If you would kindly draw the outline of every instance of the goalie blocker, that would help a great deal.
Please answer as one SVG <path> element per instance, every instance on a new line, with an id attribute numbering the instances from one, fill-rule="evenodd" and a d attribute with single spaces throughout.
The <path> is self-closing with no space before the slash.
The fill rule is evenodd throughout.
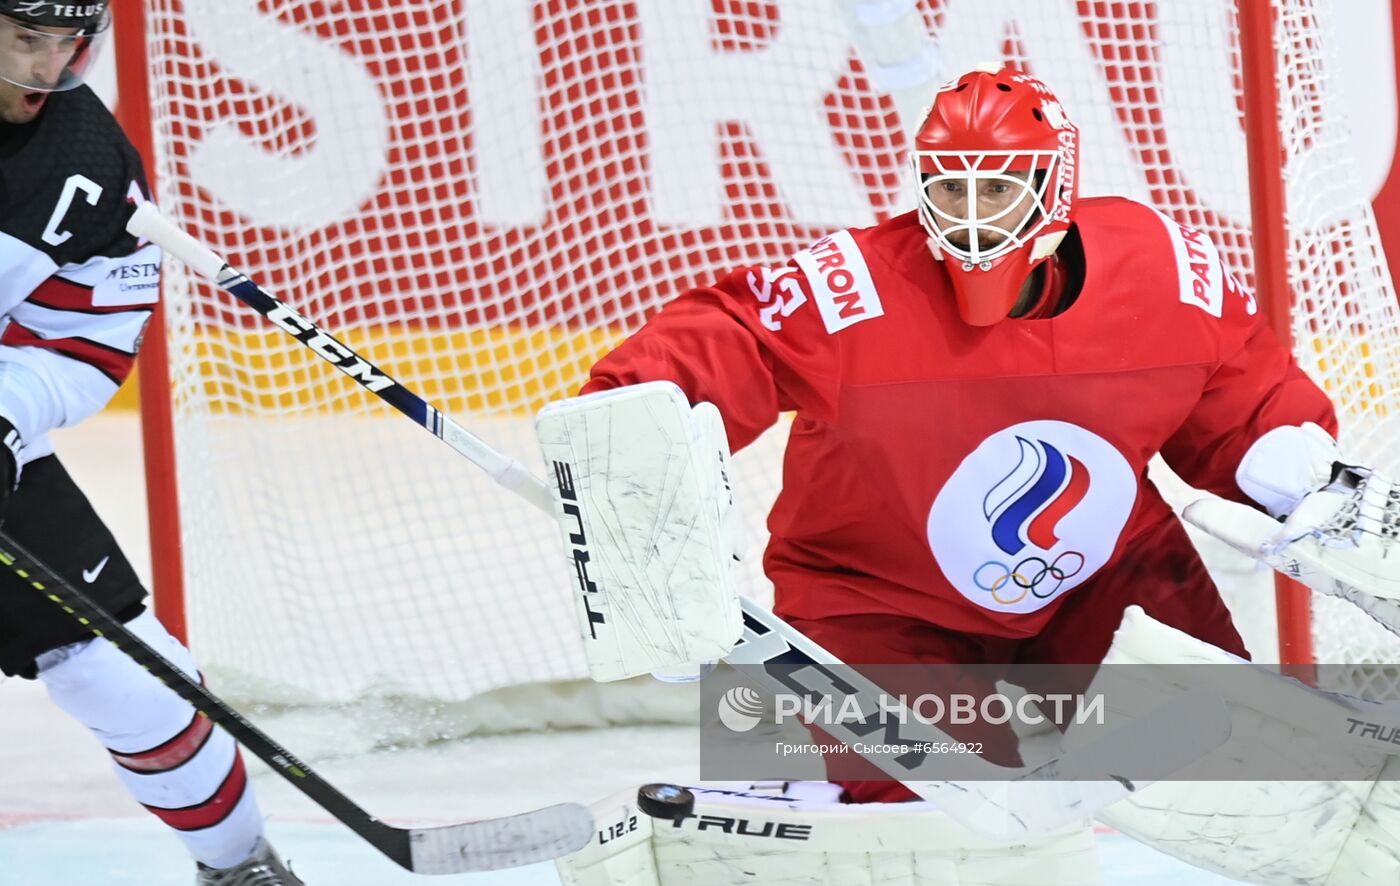
<path id="1" fill-rule="evenodd" d="M 739 599 L 730 570 L 736 555 L 727 523 L 733 503 L 728 477 L 729 450 L 721 416 L 711 403 L 690 405 L 678 387 L 668 382 L 650 382 L 556 402 L 540 411 L 536 425 L 561 527 L 567 565 L 574 578 L 578 617 L 591 677 L 604 682 L 651 672 L 662 679 L 696 678 L 734 647 L 743 631 Z"/>

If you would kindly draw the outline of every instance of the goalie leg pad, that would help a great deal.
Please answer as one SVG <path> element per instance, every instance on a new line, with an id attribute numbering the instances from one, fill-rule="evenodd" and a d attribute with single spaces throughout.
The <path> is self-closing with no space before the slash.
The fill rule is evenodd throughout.
<path id="1" fill-rule="evenodd" d="M 617 795 L 591 807 L 600 830 L 592 845 L 556 863 L 565 886 L 703 886 L 753 884 L 768 886 L 861 886 L 872 883 L 898 883 L 913 886 L 1094 886 L 1102 883 L 1092 829 L 1079 825 L 1018 844 L 997 841 L 966 830 L 930 803 L 842 804 L 818 797 L 691 787 L 698 800 L 692 814 L 674 822 L 647 817 L 635 808 L 635 791 Z"/>
<path id="2" fill-rule="evenodd" d="M 551 404 L 539 413 L 536 426 L 560 517 L 568 571 L 574 578 L 580 626 L 591 676 L 604 682 L 656 671 L 672 671 L 719 659 L 731 650 L 743 632 L 738 596 L 731 573 L 733 558 L 726 522 L 732 502 L 727 469 L 729 453 L 718 412 L 708 403 L 692 408 L 675 384 L 655 382 L 596 393 Z"/>
<path id="3" fill-rule="evenodd" d="M 1383 709 L 1362 707 L 1354 700 L 1305 687 L 1160 623 L 1135 607 L 1128 610 L 1104 664 L 1117 665 L 1115 679 L 1140 679 L 1138 692 L 1110 692 L 1109 697 L 1149 708 L 1184 687 L 1164 683 L 1187 670 L 1122 665 L 1181 664 L 1229 665 L 1237 669 L 1228 684 L 1216 682 L 1232 712 L 1233 736 L 1212 754 L 1226 761 L 1247 760 L 1252 772 L 1274 769 L 1290 774 L 1286 781 L 1161 781 L 1100 812 L 1098 819 L 1163 852 L 1203 868 L 1248 882 L 1312 884 L 1391 882 L 1400 852 L 1400 818 L 1393 784 L 1395 760 L 1346 734 L 1347 717 L 1379 718 Z M 1337 755 L 1353 744 L 1360 756 L 1354 770 L 1372 777 L 1348 781 L 1325 777 L 1309 771 L 1314 762 Z M 1374 879 L 1348 879 L 1349 873 L 1368 866 L 1387 873 Z M 1064 741 L 1072 747 L 1077 739 L 1072 729 Z M 1377 867 L 1376 859 L 1386 857 L 1391 861 Z M 1334 734 L 1322 734 L 1330 723 Z"/>

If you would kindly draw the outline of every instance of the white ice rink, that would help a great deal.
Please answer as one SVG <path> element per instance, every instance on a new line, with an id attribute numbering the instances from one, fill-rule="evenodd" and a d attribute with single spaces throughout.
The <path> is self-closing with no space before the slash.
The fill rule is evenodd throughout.
<path id="1" fill-rule="evenodd" d="M 649 781 L 686 781 L 695 778 L 699 760 L 694 730 L 683 726 L 588 730 L 456 742 L 336 759 L 333 741 L 313 724 L 259 711 L 244 711 L 256 723 L 372 814 L 398 824 L 433 824 L 506 814 L 565 800 L 588 803 L 624 788 Z M 38 685 L 15 679 L 0 681 L 0 886 L 189 886 L 194 869 L 178 842 L 121 790 L 97 741 L 52 708 Z M 551 865 L 473 876 L 424 878 L 402 872 L 254 759 L 248 761 L 273 842 L 310 886 L 390 886 L 420 882 L 478 886 L 557 886 Z M 134 417 L 106 414 L 56 436 L 60 454 L 123 545 L 140 574 L 150 576 L 138 431 Z M 1105 880 L 1110 886 L 1229 883 L 1179 863 L 1107 830 L 1100 837 Z"/>

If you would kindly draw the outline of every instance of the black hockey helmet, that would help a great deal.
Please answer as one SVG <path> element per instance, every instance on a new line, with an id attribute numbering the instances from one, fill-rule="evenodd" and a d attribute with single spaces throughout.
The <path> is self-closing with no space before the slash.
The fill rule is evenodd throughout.
<path id="1" fill-rule="evenodd" d="M 54 92 L 72 89 L 80 85 L 96 59 L 109 33 L 111 19 L 107 0 L 91 2 L 55 2 L 51 0 L 0 0 L 0 79 L 24 89 L 39 92 Z"/>

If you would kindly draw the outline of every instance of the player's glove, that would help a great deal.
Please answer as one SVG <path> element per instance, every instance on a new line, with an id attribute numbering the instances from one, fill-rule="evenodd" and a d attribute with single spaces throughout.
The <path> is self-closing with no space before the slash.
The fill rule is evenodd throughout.
<path id="1" fill-rule="evenodd" d="M 22 458 L 23 442 L 18 431 L 9 420 L 0 416 L 0 441 L 4 444 L 0 449 L 0 507 L 18 487 L 22 471 Z"/>
<path id="2" fill-rule="evenodd" d="M 1391 630 L 1400 634 L 1400 607 L 1389 601 L 1400 600 L 1400 487 L 1374 470 L 1341 462 L 1334 441 L 1317 425 L 1277 428 L 1258 440 L 1243 460 L 1237 476 L 1240 488 L 1271 511 L 1281 522 L 1247 506 L 1215 498 L 1200 499 L 1187 508 L 1182 516 L 1189 522 L 1319 592 L 1346 599 L 1359 606 Z"/>

